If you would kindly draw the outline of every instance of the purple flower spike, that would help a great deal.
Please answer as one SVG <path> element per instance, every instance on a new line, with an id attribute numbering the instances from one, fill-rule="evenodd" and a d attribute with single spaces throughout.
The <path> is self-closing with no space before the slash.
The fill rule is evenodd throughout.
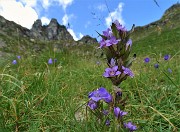
<path id="1" fill-rule="evenodd" d="M 109 77 L 114 77 L 122 73 L 119 71 L 118 70 L 118 66 L 115 66 L 111 68 L 106 68 L 104 73 L 103 76 L 108 78 Z"/>
<path id="2" fill-rule="evenodd" d="M 90 109 L 94 110 L 98 107 L 97 102 L 96 102 L 92 100 L 88 101 L 88 102 L 87 106 L 88 105 Z"/>
<path id="3" fill-rule="evenodd" d="M 129 123 L 124 123 L 125 128 L 128 128 L 130 132 L 137 130 L 137 127 L 136 126 L 131 123 L 133 122 L 127 122 Z"/>
<path id="4" fill-rule="evenodd" d="M 53 62 L 51 58 L 48 60 L 48 64 L 53 64 Z"/>
<path id="5" fill-rule="evenodd" d="M 154 64 L 154 66 L 155 68 L 159 68 L 159 64 Z"/>
<path id="6" fill-rule="evenodd" d="M 123 66 L 122 65 L 123 73 L 131 77 L 132 79 L 134 76 L 134 75 L 130 69 Z"/>
<path id="7" fill-rule="evenodd" d="M 170 54 L 169 56 L 168 54 L 164 56 L 164 60 L 169 60 L 170 58 Z"/>
<path id="8" fill-rule="evenodd" d="M 12 64 L 16 65 L 14 64 L 17 64 L 17 61 L 15 60 L 13 60 L 12 63 Z"/>
<path id="9" fill-rule="evenodd" d="M 88 97 L 92 99 L 93 101 L 98 102 L 99 100 L 103 100 L 108 103 L 112 102 L 112 96 L 108 93 L 106 89 L 102 87 L 100 87 L 100 88 L 88 94 L 90 95 Z"/>
<path id="10" fill-rule="evenodd" d="M 117 118 L 119 118 L 127 114 L 127 112 L 121 111 L 119 107 L 114 107 L 114 113 Z"/>
<path id="11" fill-rule="evenodd" d="M 150 57 L 149 59 L 148 57 L 144 59 L 145 64 L 146 63 L 149 63 L 150 61 Z"/>

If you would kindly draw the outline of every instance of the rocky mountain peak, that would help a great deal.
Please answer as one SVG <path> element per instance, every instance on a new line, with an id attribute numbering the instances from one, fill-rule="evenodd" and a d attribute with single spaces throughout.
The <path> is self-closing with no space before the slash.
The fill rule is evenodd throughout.
<path id="1" fill-rule="evenodd" d="M 37 19 L 32 26 L 31 30 L 30 31 L 30 37 L 34 39 L 39 38 L 41 40 L 45 39 L 44 38 L 42 35 L 42 23 L 40 19 Z"/>
<path id="2" fill-rule="evenodd" d="M 32 27 L 32 29 L 38 29 L 42 28 L 42 23 L 40 19 L 37 19 L 34 23 Z"/>
<path id="3" fill-rule="evenodd" d="M 67 30 L 65 26 L 59 24 L 57 20 L 58 19 L 52 18 L 49 24 L 47 25 L 42 26 L 42 23 L 40 19 L 36 20 L 33 25 L 31 30 L 30 31 L 30 37 L 34 39 L 43 40 L 68 40 L 73 41 L 73 38 Z"/>
<path id="4" fill-rule="evenodd" d="M 58 19 L 52 18 L 48 26 L 58 26 L 59 24 L 57 20 Z"/>
<path id="5" fill-rule="evenodd" d="M 48 39 L 53 40 L 51 39 L 56 39 L 57 41 L 58 30 L 59 24 L 56 19 L 53 18 L 53 20 L 52 18 L 47 28 L 47 31 Z"/>

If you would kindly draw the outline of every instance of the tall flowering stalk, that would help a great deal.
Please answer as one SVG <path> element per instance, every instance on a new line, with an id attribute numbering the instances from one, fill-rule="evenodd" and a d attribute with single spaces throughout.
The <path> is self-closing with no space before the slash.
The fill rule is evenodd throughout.
<path id="1" fill-rule="evenodd" d="M 104 70 L 103 76 L 111 81 L 113 85 L 113 92 L 112 96 L 103 86 L 98 89 L 89 93 L 89 100 L 87 104 L 87 106 L 92 113 L 97 117 L 99 123 L 100 122 L 101 122 L 103 127 L 106 126 L 110 126 L 113 119 L 117 123 L 116 128 L 117 131 L 124 129 L 128 129 L 130 131 L 134 131 L 138 128 L 130 122 L 126 123 L 124 120 L 124 116 L 128 114 L 128 113 L 124 111 L 126 98 L 122 98 L 122 92 L 121 83 L 127 79 L 129 77 L 133 78 L 134 76 L 133 72 L 131 71 L 130 67 L 135 58 L 136 57 L 129 58 L 130 53 L 132 44 L 132 40 L 130 38 L 130 34 L 132 33 L 133 29 L 128 32 L 117 20 L 112 23 L 112 24 L 110 28 L 109 28 L 105 31 L 103 31 L 103 34 L 98 33 L 102 38 L 99 43 L 100 44 L 99 48 L 101 48 L 105 53 L 107 59 L 107 63 L 108 67 Z"/>

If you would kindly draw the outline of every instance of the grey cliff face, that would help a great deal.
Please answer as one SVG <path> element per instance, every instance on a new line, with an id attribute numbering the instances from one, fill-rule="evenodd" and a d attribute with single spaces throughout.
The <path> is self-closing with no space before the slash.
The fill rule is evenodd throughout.
<path id="1" fill-rule="evenodd" d="M 40 29 L 41 31 L 42 27 L 42 23 L 40 19 L 37 19 L 34 23 L 32 27 L 32 29 Z"/>
<path id="2" fill-rule="evenodd" d="M 67 30 L 65 26 L 59 25 L 59 24 L 56 19 L 51 19 L 50 23 L 49 24 L 49 25 L 42 26 L 42 24 L 41 19 L 40 21 L 39 19 L 35 21 L 30 32 L 31 36 L 30 37 L 35 39 L 46 40 L 68 40 L 73 41 L 73 38 Z"/>
<path id="3" fill-rule="evenodd" d="M 29 37 L 30 30 L 19 25 L 12 21 L 9 21 L 4 18 L 5 17 L 0 16 L 0 33 L 6 35 L 13 36 L 17 36 L 15 37 L 19 36 L 17 35 L 25 37 Z"/>
<path id="4" fill-rule="evenodd" d="M 40 19 L 39 19 L 35 21 L 30 32 L 30 37 L 33 38 L 38 38 L 42 40 L 43 39 L 44 39 L 43 35 L 42 34 L 42 23 Z"/>
<path id="5" fill-rule="evenodd" d="M 49 36 L 47 36 L 49 40 L 52 40 L 57 38 L 58 32 L 58 27 L 59 25 L 56 19 L 51 19 L 51 20 L 47 28 L 47 35 Z"/>

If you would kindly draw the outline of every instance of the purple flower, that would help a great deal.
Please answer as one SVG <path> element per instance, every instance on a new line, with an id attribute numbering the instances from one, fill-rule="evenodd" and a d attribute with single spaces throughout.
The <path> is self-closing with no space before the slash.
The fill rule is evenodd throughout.
<path id="1" fill-rule="evenodd" d="M 113 67 L 114 67 L 116 62 L 115 63 L 115 59 L 112 58 L 110 61 L 110 66 Z"/>
<path id="2" fill-rule="evenodd" d="M 168 72 L 171 73 L 172 73 L 172 71 L 169 67 L 168 69 Z"/>
<path id="3" fill-rule="evenodd" d="M 106 39 L 102 39 L 99 43 L 100 43 L 100 47 L 99 48 L 105 47 L 109 47 L 109 46 L 117 44 L 120 40 L 118 39 L 117 41 L 116 38 L 113 36 L 111 36 L 110 39 L 104 40 Z"/>
<path id="4" fill-rule="evenodd" d="M 115 89 L 116 97 L 122 97 L 122 90 L 120 88 L 117 88 Z"/>
<path id="5" fill-rule="evenodd" d="M 149 59 L 148 57 L 144 59 L 144 61 L 145 63 L 149 63 L 150 59 L 150 57 Z"/>
<path id="6" fill-rule="evenodd" d="M 54 63 L 58 62 L 57 61 L 56 57 L 54 60 Z"/>
<path id="7" fill-rule="evenodd" d="M 154 66 L 155 68 L 159 68 L 159 64 L 154 64 Z"/>
<path id="8" fill-rule="evenodd" d="M 14 64 L 17 64 L 17 61 L 15 60 L 13 60 L 12 63 L 12 64 L 16 65 Z"/>
<path id="9" fill-rule="evenodd" d="M 119 118 L 127 114 L 127 112 L 121 111 L 119 107 L 114 107 L 114 113 L 117 118 Z"/>
<path id="10" fill-rule="evenodd" d="M 108 115 L 109 113 L 109 111 L 108 110 L 104 110 L 101 112 L 105 115 Z"/>
<path id="11" fill-rule="evenodd" d="M 108 38 L 110 38 L 112 35 L 111 29 L 109 28 L 105 31 L 103 31 L 103 35 Z"/>
<path id="12" fill-rule="evenodd" d="M 115 20 L 114 23 L 115 24 L 117 29 L 119 30 L 117 31 L 121 31 L 125 32 L 126 31 L 125 27 L 124 27 L 120 24 L 118 20 Z"/>
<path id="13" fill-rule="evenodd" d="M 170 58 L 170 54 L 169 56 L 168 54 L 164 56 L 164 60 L 169 60 Z"/>
<path id="14" fill-rule="evenodd" d="M 98 107 L 97 102 L 93 101 L 94 100 L 89 100 L 87 105 L 88 105 L 90 109 L 94 110 Z"/>
<path id="15" fill-rule="evenodd" d="M 100 46 L 99 48 L 106 47 L 106 40 L 103 39 L 99 42 Z"/>
<path id="16" fill-rule="evenodd" d="M 17 56 L 18 59 L 21 59 L 21 56 Z"/>
<path id="17" fill-rule="evenodd" d="M 111 36 L 110 41 L 111 44 L 116 44 L 121 40 L 119 39 L 115 40 L 117 39 L 113 36 Z"/>
<path id="18" fill-rule="evenodd" d="M 105 123 L 106 126 L 109 126 L 110 124 L 110 120 L 107 119 Z"/>
<path id="19" fill-rule="evenodd" d="M 132 45 L 132 41 L 133 40 L 129 39 L 126 44 L 126 51 L 128 48 L 129 47 L 133 46 Z"/>
<path id="20" fill-rule="evenodd" d="M 119 71 L 118 70 L 118 66 L 115 66 L 111 68 L 106 68 L 104 73 L 103 76 L 108 78 L 109 77 L 114 77 L 122 73 Z"/>
<path id="21" fill-rule="evenodd" d="M 116 96 L 118 97 L 122 97 L 122 92 L 118 91 L 117 93 L 116 91 Z"/>
<path id="22" fill-rule="evenodd" d="M 137 130 L 137 127 L 136 126 L 131 123 L 133 122 L 127 122 L 129 123 L 124 123 L 125 128 L 127 128 L 131 131 L 130 132 Z"/>
<path id="23" fill-rule="evenodd" d="M 130 69 L 123 66 L 122 65 L 123 72 L 124 74 L 130 76 L 132 79 L 134 76 L 134 75 Z"/>
<path id="24" fill-rule="evenodd" d="M 112 100 L 112 96 L 108 93 L 106 89 L 102 87 L 100 87 L 100 88 L 88 94 L 90 95 L 88 97 L 92 99 L 93 101 L 98 102 L 99 100 L 103 100 L 108 103 L 110 103 Z"/>
<path id="25" fill-rule="evenodd" d="M 48 64 L 53 64 L 53 62 L 51 58 L 48 60 Z"/>

